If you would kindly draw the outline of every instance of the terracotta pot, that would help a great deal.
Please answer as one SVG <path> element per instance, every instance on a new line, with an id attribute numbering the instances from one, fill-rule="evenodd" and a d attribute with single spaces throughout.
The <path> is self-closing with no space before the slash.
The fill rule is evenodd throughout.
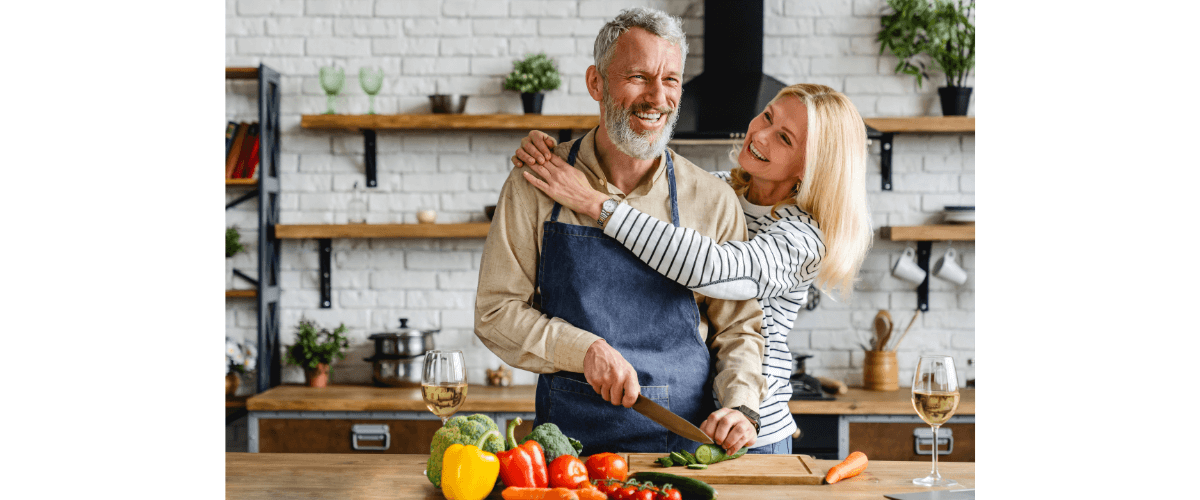
<path id="1" fill-rule="evenodd" d="M 875 391 L 895 391 L 899 389 L 898 380 L 898 366 L 895 351 L 865 351 L 863 373 L 864 389 Z"/>
<path id="2" fill-rule="evenodd" d="M 316 369 L 305 369 L 306 385 L 310 387 L 318 387 L 316 388 L 326 387 L 328 383 L 329 369 L 328 364 L 323 363 L 318 365 Z"/>
<path id="3" fill-rule="evenodd" d="M 237 372 L 229 372 L 226 377 L 226 396 L 233 396 L 235 395 L 240 384 L 240 378 Z"/>

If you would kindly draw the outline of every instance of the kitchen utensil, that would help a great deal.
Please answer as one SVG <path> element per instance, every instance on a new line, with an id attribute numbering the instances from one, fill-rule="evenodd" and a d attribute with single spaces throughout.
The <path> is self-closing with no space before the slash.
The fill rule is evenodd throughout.
<path id="1" fill-rule="evenodd" d="M 903 253 L 897 260 L 893 268 L 892 273 L 895 277 L 917 284 L 922 283 L 926 277 L 926 271 L 921 268 L 915 261 L 915 250 L 910 247 L 905 249 Z"/>
<path id="2" fill-rule="evenodd" d="M 865 352 L 863 371 L 864 389 L 874 391 L 893 391 L 898 390 L 898 365 L 896 359 L 896 353 L 892 351 L 881 351 L 873 350 Z"/>
<path id="3" fill-rule="evenodd" d="M 671 467 L 665 469 L 655 461 L 664 454 L 642 453 L 618 453 L 626 459 L 630 473 L 645 471 L 662 472 L 694 478 L 710 484 L 745 484 L 768 485 L 794 484 L 819 485 L 823 479 L 825 471 L 817 467 L 813 457 L 806 455 L 747 454 L 736 459 L 710 464 L 707 469 L 690 469 L 686 467 Z"/>
<path id="4" fill-rule="evenodd" d="M 378 355 L 363 359 L 373 364 L 372 381 L 379 386 L 414 388 L 421 386 L 422 371 L 424 359 L 423 355 L 405 357 L 400 356 Z"/>
<path id="5" fill-rule="evenodd" d="M 705 444 L 715 444 L 714 440 L 705 434 L 697 427 L 691 423 L 644 396 L 640 393 L 632 408 L 669 430 L 685 438 Z"/>
<path id="6" fill-rule="evenodd" d="M 893 352 L 897 349 L 900 343 L 907 334 L 912 327 L 915 322 L 921 311 L 917 309 L 914 314 L 908 325 L 902 334 L 896 341 L 892 346 L 890 350 Z"/>
<path id="7" fill-rule="evenodd" d="M 817 378 L 806 373 L 805 360 L 814 356 L 807 354 L 796 354 L 793 358 L 793 368 L 789 382 L 792 389 L 791 400 L 833 400 L 833 397 L 825 395 Z"/>
<path id="8" fill-rule="evenodd" d="M 372 334 L 368 338 L 375 342 L 375 356 L 382 356 L 405 357 L 421 356 L 427 351 L 435 348 L 433 337 L 440 329 L 423 330 L 417 329 L 411 329 L 407 327 L 408 318 L 399 318 L 400 326 L 398 331 Z"/>
<path id="9" fill-rule="evenodd" d="M 887 494 L 883 496 L 890 500 L 975 500 L 975 489 L 948 490 L 934 490 L 923 492 L 896 494 Z"/>
<path id="10" fill-rule="evenodd" d="M 975 223 L 975 206 L 944 206 L 943 219 L 945 222 L 956 223 Z"/>
<path id="11" fill-rule="evenodd" d="M 955 480 L 942 477 L 938 470 L 937 463 L 938 452 L 936 452 L 938 428 L 950 419 L 957 408 L 959 401 L 958 379 L 953 358 L 949 356 L 939 355 L 921 356 L 916 367 L 911 388 L 913 406 L 919 417 L 932 427 L 934 449 L 931 454 L 933 467 L 928 476 L 911 480 L 914 484 L 924 486 L 947 486 L 957 484 Z"/>
<path id="12" fill-rule="evenodd" d="M 466 103 L 469 96 L 458 94 L 438 94 L 429 96 L 431 103 L 433 113 L 442 114 L 450 113 L 451 114 L 462 114 L 465 109 Z"/>
<path id="13" fill-rule="evenodd" d="M 878 351 L 883 349 L 891 333 L 894 328 L 890 314 L 885 310 L 880 310 L 877 314 L 874 321 L 875 333 L 872 350 Z"/>
<path id="14" fill-rule="evenodd" d="M 932 274 L 936 277 L 953 283 L 957 285 L 961 285 L 965 283 L 967 279 L 967 273 L 956 263 L 956 251 L 950 246 L 944 253 L 935 263 L 931 270 Z"/>
<path id="15" fill-rule="evenodd" d="M 843 382 L 836 380 L 823 377 L 816 377 L 822 389 L 833 394 L 839 395 L 848 393 L 848 386 Z"/>

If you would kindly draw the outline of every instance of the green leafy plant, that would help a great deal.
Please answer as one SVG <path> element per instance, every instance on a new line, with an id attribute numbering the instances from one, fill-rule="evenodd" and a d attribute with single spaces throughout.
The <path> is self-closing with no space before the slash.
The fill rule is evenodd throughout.
<path id="1" fill-rule="evenodd" d="M 234 227 L 228 227 L 226 234 L 226 257 L 229 258 L 236 254 L 245 250 L 245 246 L 240 243 L 240 232 Z"/>
<path id="2" fill-rule="evenodd" d="M 343 335 L 347 330 L 344 324 L 340 324 L 338 328 L 331 332 L 327 329 L 319 329 L 315 322 L 308 320 L 301 320 L 297 327 L 296 342 L 286 348 L 286 361 L 290 364 L 295 365 L 308 369 L 315 369 L 320 364 L 330 364 L 334 358 L 345 359 L 344 349 L 348 348 L 348 339 Z"/>
<path id="3" fill-rule="evenodd" d="M 504 82 L 504 89 L 518 91 L 524 93 L 537 93 L 557 89 L 561 84 L 561 78 L 554 61 L 542 53 L 527 56 L 524 60 L 514 60 L 514 69 L 506 78 Z"/>
<path id="4" fill-rule="evenodd" d="M 972 16 L 975 5 L 974 0 L 967 3 L 962 0 L 888 0 L 888 5 L 894 13 L 882 16 L 882 29 L 876 39 L 881 43 L 880 54 L 889 51 L 900 59 L 894 72 L 916 76 L 919 88 L 923 78 L 929 78 L 923 55 L 928 57 L 946 76 L 947 86 L 964 87 L 967 79 L 974 66 L 975 32 Z"/>

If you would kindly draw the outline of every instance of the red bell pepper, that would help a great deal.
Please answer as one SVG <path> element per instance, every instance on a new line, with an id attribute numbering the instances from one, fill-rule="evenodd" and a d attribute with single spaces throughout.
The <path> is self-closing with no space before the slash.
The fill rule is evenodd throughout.
<path id="1" fill-rule="evenodd" d="M 551 488 L 562 487 L 570 489 L 575 489 L 582 483 L 588 481 L 588 472 L 584 463 L 574 456 L 567 454 L 558 457 L 552 461 L 549 467 L 550 479 Z"/>
<path id="2" fill-rule="evenodd" d="M 549 477 L 543 449 L 539 443 L 531 439 L 520 445 L 517 445 L 514 432 L 516 426 L 521 423 L 521 418 L 515 418 L 509 421 L 507 431 L 507 451 L 501 451 L 496 454 L 500 464 L 500 477 L 506 486 L 512 487 L 535 488 L 547 488 L 549 484 Z"/>

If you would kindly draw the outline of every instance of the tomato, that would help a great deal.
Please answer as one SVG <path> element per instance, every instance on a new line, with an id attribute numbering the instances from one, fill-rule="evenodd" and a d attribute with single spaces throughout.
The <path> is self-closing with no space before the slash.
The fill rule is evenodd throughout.
<path id="1" fill-rule="evenodd" d="M 682 500 L 681 492 L 677 489 L 673 488 L 668 488 L 661 491 L 655 496 L 655 500 Z"/>
<path id="2" fill-rule="evenodd" d="M 552 461 L 548 468 L 549 476 L 549 486 L 553 488 L 563 487 L 561 488 L 575 489 L 579 484 L 588 481 L 587 469 L 583 462 L 576 457 L 569 455 L 562 455 Z"/>
<path id="3" fill-rule="evenodd" d="M 588 458 L 586 465 L 589 477 L 593 479 L 610 479 L 625 480 L 628 475 L 628 465 L 625 459 L 614 453 L 605 452 L 594 455 Z"/>
<path id="4" fill-rule="evenodd" d="M 632 500 L 655 500 L 656 494 L 658 490 L 650 487 L 645 488 L 637 491 L 632 498 Z"/>
<path id="5" fill-rule="evenodd" d="M 614 491 L 614 497 L 618 500 L 635 500 L 635 496 L 638 491 L 638 487 L 633 485 L 627 485 L 629 486 L 624 486 Z"/>
<path id="6" fill-rule="evenodd" d="M 602 492 L 607 496 L 613 496 L 617 490 L 621 488 L 620 482 L 611 481 L 601 479 L 603 480 L 597 480 L 597 489 Z"/>

